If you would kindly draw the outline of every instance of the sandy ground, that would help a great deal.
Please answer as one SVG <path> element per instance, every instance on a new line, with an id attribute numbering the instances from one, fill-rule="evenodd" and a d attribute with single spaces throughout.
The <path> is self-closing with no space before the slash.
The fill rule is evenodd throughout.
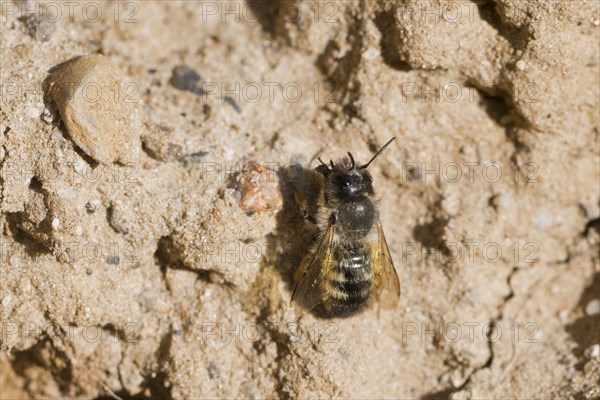
<path id="1" fill-rule="evenodd" d="M 600 56 L 600 3 L 596 1 L 301 1 L 13 1 L 1 0 L 0 219 L 0 398 L 411 398 L 432 399 L 505 398 L 598 398 L 600 394 L 600 158 L 599 140 Z M 382 220 L 402 286 L 400 305 L 395 311 L 371 310 L 347 319 L 324 319 L 289 307 L 294 272 L 315 236 L 315 228 L 303 219 L 294 201 L 294 188 L 315 199 L 310 172 L 317 156 L 334 160 L 350 151 L 363 163 L 393 135 L 398 139 L 371 167 Z M 67 70 L 64 63 L 92 53 L 106 56 L 105 69 Z"/>

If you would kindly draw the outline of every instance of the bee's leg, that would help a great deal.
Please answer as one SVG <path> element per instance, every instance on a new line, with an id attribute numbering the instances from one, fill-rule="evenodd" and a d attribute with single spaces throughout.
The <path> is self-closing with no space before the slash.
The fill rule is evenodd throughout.
<path id="1" fill-rule="evenodd" d="M 308 201 L 305 196 L 300 193 L 301 192 L 296 191 L 294 194 L 296 203 L 297 203 L 302 213 L 304 218 L 314 224 L 318 223 L 314 217 L 315 216 L 310 215 L 307 210 L 308 210 Z"/>

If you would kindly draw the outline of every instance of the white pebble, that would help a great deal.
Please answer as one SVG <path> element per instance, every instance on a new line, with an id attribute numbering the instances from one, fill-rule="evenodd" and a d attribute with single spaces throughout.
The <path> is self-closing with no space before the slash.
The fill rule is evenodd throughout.
<path id="1" fill-rule="evenodd" d="M 39 118 L 41 114 L 41 111 L 38 109 L 34 107 L 30 107 L 27 112 L 27 116 L 34 119 Z"/>
<path id="2" fill-rule="evenodd" d="M 453 193 L 451 193 L 444 196 L 446 197 L 442 200 L 441 205 L 444 210 L 445 211 L 450 215 L 452 216 L 457 214 L 460 208 L 460 199 Z M 451 177 L 451 179 L 455 179 L 455 177 Z"/>
<path id="3" fill-rule="evenodd" d="M 444 383 L 448 383 L 450 379 L 448 373 L 446 373 L 442 375 L 440 379 L 440 382 Z"/>
<path id="4" fill-rule="evenodd" d="M 569 316 L 569 312 L 565 310 L 563 310 L 559 312 L 559 316 L 562 321 L 564 322 L 568 321 Z"/>
<path id="5" fill-rule="evenodd" d="M 1 304 L 5 307 L 6 307 L 10 304 L 12 300 L 12 296 L 10 295 L 9 295 L 2 299 Z"/>
<path id="6" fill-rule="evenodd" d="M 80 226 L 76 226 L 76 233 L 78 236 L 82 235 L 83 231 L 83 228 Z"/>
<path id="7" fill-rule="evenodd" d="M 60 148 L 56 148 L 55 151 L 55 155 L 60 158 L 63 156 L 63 153 L 61 149 Z"/>
<path id="8" fill-rule="evenodd" d="M 57 228 L 60 226 L 60 220 L 58 218 L 54 218 L 51 223 L 52 228 L 56 229 Z"/>
<path id="9" fill-rule="evenodd" d="M 600 344 L 596 344 L 588 348 L 584 351 L 584 354 L 589 358 L 595 358 L 600 356 Z"/>
<path id="10" fill-rule="evenodd" d="M 42 120 L 47 124 L 51 124 L 54 119 L 53 114 L 46 108 L 44 108 L 42 115 Z"/>
<path id="11" fill-rule="evenodd" d="M 507 193 L 501 193 L 496 196 L 495 196 L 493 200 L 496 207 L 503 209 L 508 209 L 512 207 L 513 203 L 513 199 L 511 195 Z"/>
<path id="12" fill-rule="evenodd" d="M 600 314 L 600 299 L 596 299 L 592 300 L 586 305 L 585 310 L 586 314 L 590 316 Z"/>
<path id="13" fill-rule="evenodd" d="M 380 51 L 377 49 L 372 47 L 368 49 L 362 54 L 363 58 L 370 61 L 375 59 L 380 56 Z"/>
<path id="14" fill-rule="evenodd" d="M 235 190 L 231 193 L 230 200 L 232 204 L 239 204 L 241 200 L 241 192 L 237 190 Z"/>
<path id="15" fill-rule="evenodd" d="M 89 203 L 96 208 L 96 209 L 100 207 L 101 203 L 101 201 L 96 199 L 92 200 Z"/>
<path id="16" fill-rule="evenodd" d="M 51 137 L 54 140 L 58 140 L 64 137 L 60 131 L 61 130 L 56 129 L 52 132 Z"/>
<path id="17" fill-rule="evenodd" d="M 73 165 L 74 169 L 78 174 L 83 175 L 85 171 L 85 166 L 83 162 L 75 162 Z"/>
<path id="18" fill-rule="evenodd" d="M 10 259 L 10 264 L 15 267 L 19 267 L 21 263 L 21 262 L 20 258 L 16 255 L 12 255 Z"/>
<path id="19" fill-rule="evenodd" d="M 25 280 L 21 280 L 19 284 L 18 289 L 20 292 L 21 293 L 27 293 L 31 291 L 32 287 L 31 282 L 27 279 L 23 279 Z"/>
<path id="20" fill-rule="evenodd" d="M 233 160 L 234 155 L 235 153 L 233 149 L 229 148 L 224 148 L 223 152 L 224 154 L 225 159 L 229 161 Z"/>
<path id="21" fill-rule="evenodd" d="M 526 62 L 522 60 L 520 60 L 516 62 L 516 68 L 521 71 L 524 71 L 526 68 Z"/>

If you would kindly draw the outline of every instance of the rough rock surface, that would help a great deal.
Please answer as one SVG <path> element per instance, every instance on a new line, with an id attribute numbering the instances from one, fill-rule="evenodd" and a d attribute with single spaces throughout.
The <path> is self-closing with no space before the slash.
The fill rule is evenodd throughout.
<path id="1" fill-rule="evenodd" d="M 69 7 L 58 2 L 0 1 L 0 58 L 2 93 L 0 108 L 0 325 L 0 398 L 423 398 L 597 398 L 600 394 L 600 316 L 597 305 L 600 295 L 600 151 L 599 147 L 600 55 L 600 3 L 595 1 L 374 1 L 251 0 L 238 2 L 190 1 L 73 2 Z M 402 283 L 400 306 L 396 311 L 368 312 L 346 319 L 324 319 L 289 308 L 294 272 L 315 235 L 315 228 L 304 220 L 294 201 L 294 189 L 314 200 L 314 182 L 306 170 L 319 157 L 335 159 L 350 151 L 362 162 L 393 135 L 395 143 L 371 167 L 387 240 Z M 45 95 L 60 65 L 84 54 L 97 54 L 62 67 L 61 85 L 76 89 L 96 75 L 102 87 L 118 80 L 134 104 L 102 101 L 70 120 L 63 97 Z M 101 70 L 86 64 L 80 76 L 67 69 L 91 59 L 100 60 Z M 96 131 L 80 119 L 85 113 L 99 125 Z M 40 36 L 36 21 L 52 24 Z"/>

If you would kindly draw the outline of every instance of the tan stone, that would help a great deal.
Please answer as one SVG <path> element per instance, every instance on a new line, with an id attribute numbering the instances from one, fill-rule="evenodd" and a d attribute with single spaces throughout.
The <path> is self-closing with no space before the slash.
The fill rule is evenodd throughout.
<path id="1" fill-rule="evenodd" d="M 103 164 L 108 164 L 118 161 L 124 163 L 131 161 L 131 154 L 133 149 L 134 125 L 132 118 L 131 100 L 124 89 L 119 77 L 119 72 L 110 62 L 107 58 L 101 55 L 91 55 L 74 59 L 61 66 L 53 77 L 49 86 L 49 93 L 56 103 L 65 124 L 72 139 L 84 152 L 97 161 Z"/>

